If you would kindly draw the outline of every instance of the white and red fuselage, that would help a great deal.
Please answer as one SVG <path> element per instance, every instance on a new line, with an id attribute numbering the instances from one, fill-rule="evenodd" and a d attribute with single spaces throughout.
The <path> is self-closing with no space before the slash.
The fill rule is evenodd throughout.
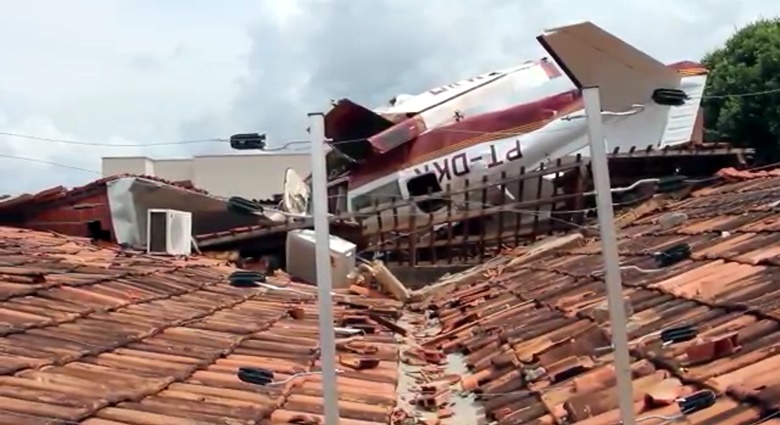
<path id="1" fill-rule="evenodd" d="M 607 149 L 652 146 L 660 148 L 690 142 L 707 78 L 707 71 L 699 64 L 686 62 L 664 65 L 589 22 L 556 29 L 537 38 L 557 63 L 557 67 L 549 60 L 527 62 L 517 67 L 490 73 L 438 88 L 416 96 L 398 96 L 389 106 L 372 111 L 388 121 L 388 127 L 368 138 L 373 150 L 370 156 L 352 167 L 347 178 L 347 209 L 352 212 L 371 209 L 394 199 L 408 199 L 416 195 L 410 188 L 420 176 L 435 177 L 440 189 L 460 190 L 469 181 L 473 185 L 486 175 L 495 177 L 516 175 L 521 168 L 529 171 L 549 162 L 578 154 L 588 156 L 587 122 L 584 118 L 580 87 L 599 85 L 603 110 L 620 112 L 640 103 L 643 107 L 637 114 L 626 116 L 605 116 L 603 120 Z M 467 116 L 463 112 L 507 93 L 538 87 L 563 75 L 567 75 L 577 88 L 499 110 Z M 672 107 L 655 104 L 649 98 L 656 88 L 679 89 L 690 97 L 684 105 Z M 413 204 L 403 203 L 405 210 L 393 212 L 402 218 L 415 214 L 429 215 L 432 211 L 422 211 Z M 528 194 L 511 193 L 512 198 L 527 198 Z"/>

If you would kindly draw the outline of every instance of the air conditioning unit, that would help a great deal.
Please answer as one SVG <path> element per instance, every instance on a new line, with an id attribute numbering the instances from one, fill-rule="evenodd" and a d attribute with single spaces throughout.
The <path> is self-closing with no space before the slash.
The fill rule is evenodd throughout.
<path id="1" fill-rule="evenodd" d="M 286 271 L 292 275 L 312 283 L 317 283 L 316 260 L 316 242 L 314 230 L 303 229 L 289 231 L 287 235 L 286 252 L 287 256 Z M 332 288 L 337 289 L 348 288 L 350 284 L 347 276 L 356 267 L 356 245 L 335 235 L 330 235 L 330 266 L 332 278 Z"/>
<path id="2" fill-rule="evenodd" d="M 146 236 L 147 252 L 153 254 L 162 254 L 182 256 L 187 256 L 191 254 L 192 246 L 192 214 L 189 212 L 167 209 L 149 209 L 147 213 L 147 232 Z"/>

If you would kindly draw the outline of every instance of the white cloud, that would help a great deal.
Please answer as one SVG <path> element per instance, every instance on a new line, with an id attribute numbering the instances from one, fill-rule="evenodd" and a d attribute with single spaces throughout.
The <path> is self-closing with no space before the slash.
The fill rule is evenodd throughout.
<path id="1" fill-rule="evenodd" d="M 543 55 L 533 38 L 545 28 L 589 19 L 662 60 L 698 59 L 742 25 L 758 17 L 780 14 L 780 3 L 766 0 L 653 0 L 576 2 L 569 0 L 473 0 L 458 2 L 447 0 L 275 0 L 216 2 L 205 0 L 68 0 L 30 0 L 4 3 L 0 21 L 0 47 L 5 55 L 0 64 L 0 131 L 25 133 L 45 137 L 105 142 L 121 140 L 139 142 L 224 137 L 237 132 L 268 132 L 272 139 L 301 136 L 308 111 L 325 109 L 331 98 L 348 97 L 374 106 L 399 93 L 413 93 L 434 85 Z M 0 137 L 0 155 L 26 156 L 98 170 L 100 155 L 173 155 L 227 151 L 226 146 L 202 145 L 161 148 L 99 148 L 56 144 Z M 0 193 L 12 193 L 87 182 L 95 176 L 88 173 L 29 162 L 0 158 Z"/>

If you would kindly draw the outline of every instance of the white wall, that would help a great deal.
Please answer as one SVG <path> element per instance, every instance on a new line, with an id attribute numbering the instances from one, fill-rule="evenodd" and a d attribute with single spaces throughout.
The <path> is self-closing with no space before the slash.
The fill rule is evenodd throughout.
<path id="1" fill-rule="evenodd" d="M 173 181 L 190 180 L 194 180 L 195 176 L 194 174 L 193 159 L 171 159 L 169 160 L 153 160 L 153 171 L 156 176 Z"/>
<path id="2" fill-rule="evenodd" d="M 102 158 L 102 173 L 103 177 L 120 174 L 128 174 L 151 175 L 154 173 L 153 161 L 145 157 L 118 157 L 114 158 Z"/>
<path id="3" fill-rule="evenodd" d="M 173 181 L 190 180 L 197 187 L 219 196 L 239 196 L 255 199 L 268 199 L 274 194 L 281 193 L 286 169 L 291 167 L 303 177 L 310 173 L 310 157 L 308 153 L 292 154 L 282 154 L 198 156 L 189 159 L 151 159 L 143 157 L 102 157 L 102 171 L 104 177 L 119 174 L 145 174 Z"/>

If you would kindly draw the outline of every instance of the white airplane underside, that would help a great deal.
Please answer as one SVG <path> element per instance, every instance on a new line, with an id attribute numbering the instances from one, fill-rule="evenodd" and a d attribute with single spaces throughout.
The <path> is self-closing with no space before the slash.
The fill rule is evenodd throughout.
<path id="1" fill-rule="evenodd" d="M 371 196 L 390 187 L 402 198 L 411 198 L 410 183 L 423 178 L 438 182 L 437 190 L 442 191 L 446 184 L 453 190 L 464 189 L 465 181 L 478 182 L 485 176 L 516 175 L 522 167 L 530 171 L 560 159 L 570 161 L 577 155 L 589 156 L 587 128 L 578 89 L 599 86 L 607 150 L 654 147 L 659 148 L 689 143 L 694 131 L 707 78 L 706 71 L 696 64 L 680 68 L 665 65 L 591 23 L 586 22 L 550 30 L 536 38 L 577 89 L 572 92 L 570 102 L 556 110 L 544 110 L 545 120 L 530 130 L 524 121 L 509 127 L 525 129 L 502 133 L 508 136 L 477 143 L 461 143 L 462 148 L 442 150 L 441 155 L 417 155 L 426 161 L 405 160 L 413 165 L 403 167 L 359 185 L 349 185 L 347 207 L 354 212 L 361 209 L 356 202 L 358 198 Z M 516 68 L 487 74 L 435 89 L 417 96 L 398 96 L 390 105 L 366 112 L 380 116 L 389 123 L 384 130 L 368 138 L 377 156 L 368 158 L 381 163 L 384 152 L 458 125 L 458 111 L 473 107 L 502 92 L 538 86 L 560 75 L 548 60 L 526 63 Z M 537 197 L 537 187 L 526 187 L 523 193 L 518 193 L 517 185 L 510 184 L 500 193 L 493 193 L 493 202 L 517 202 Z M 657 100 L 658 89 L 685 93 L 688 98 L 673 106 Z M 404 214 L 444 214 L 443 210 L 431 211 L 419 206 L 409 208 Z M 469 208 L 463 196 L 449 196 L 442 193 L 456 205 Z M 547 181 L 542 189 L 541 197 L 551 197 L 552 183 Z M 527 223 L 539 219 L 528 215 L 521 221 Z M 387 137 L 394 129 L 405 129 Z M 414 136 L 407 140 L 403 136 Z"/>

